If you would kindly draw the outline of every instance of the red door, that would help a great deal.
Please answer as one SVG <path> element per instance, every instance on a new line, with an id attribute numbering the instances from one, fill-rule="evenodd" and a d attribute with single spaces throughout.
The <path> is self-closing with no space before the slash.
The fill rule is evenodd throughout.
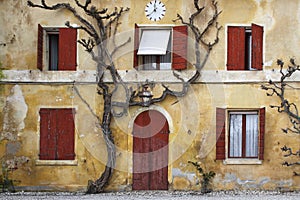
<path id="1" fill-rule="evenodd" d="M 169 128 L 168 123 L 166 119 L 160 112 L 153 110 L 145 111 L 138 115 L 134 122 L 133 133 L 133 190 L 168 190 L 168 150 Z"/>

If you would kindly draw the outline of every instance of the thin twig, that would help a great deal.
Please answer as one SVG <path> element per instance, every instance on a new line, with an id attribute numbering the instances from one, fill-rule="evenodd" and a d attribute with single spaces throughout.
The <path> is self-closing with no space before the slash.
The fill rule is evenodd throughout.
<path id="1" fill-rule="evenodd" d="M 87 107 L 92 115 L 98 120 L 96 121 L 100 121 L 100 119 L 98 115 L 94 112 L 90 105 L 86 100 L 87 99 L 83 98 L 79 91 L 77 87 L 73 84 L 73 89 L 77 95 L 81 100 Z"/>

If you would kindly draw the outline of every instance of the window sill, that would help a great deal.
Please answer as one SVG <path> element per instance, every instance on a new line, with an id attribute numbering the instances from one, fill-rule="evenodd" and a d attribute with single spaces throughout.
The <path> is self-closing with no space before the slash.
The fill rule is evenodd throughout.
<path id="1" fill-rule="evenodd" d="M 36 160 L 35 163 L 37 166 L 76 166 L 78 165 L 78 161 L 76 160 Z"/>
<path id="2" fill-rule="evenodd" d="M 260 165 L 262 164 L 262 160 L 254 159 L 227 159 L 222 162 L 226 165 Z"/>

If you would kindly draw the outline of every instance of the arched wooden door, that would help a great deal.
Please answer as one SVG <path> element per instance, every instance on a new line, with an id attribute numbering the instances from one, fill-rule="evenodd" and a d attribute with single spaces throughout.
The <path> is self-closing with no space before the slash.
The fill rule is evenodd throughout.
<path id="1" fill-rule="evenodd" d="M 139 114 L 136 118 L 134 122 L 133 131 L 133 181 L 132 190 L 168 190 L 168 151 L 169 129 L 168 123 L 166 119 L 160 112 L 153 110 L 148 110 Z"/>

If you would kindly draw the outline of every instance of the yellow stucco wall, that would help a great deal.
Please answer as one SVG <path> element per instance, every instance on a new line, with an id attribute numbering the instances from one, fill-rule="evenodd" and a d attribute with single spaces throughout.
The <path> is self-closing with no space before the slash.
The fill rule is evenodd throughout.
<path id="1" fill-rule="evenodd" d="M 211 82 L 200 81 L 190 87 L 187 96 L 177 99 L 169 97 L 163 102 L 150 107 L 163 113 L 168 120 L 171 132 L 170 134 L 168 179 L 170 190 L 200 190 L 199 178 L 194 167 L 188 161 L 200 161 L 205 168 L 217 172 L 212 185 L 214 190 L 251 189 L 272 189 L 299 190 L 300 178 L 291 175 L 300 167 L 285 167 L 281 165 L 284 159 L 280 149 L 285 143 L 299 148 L 300 136 L 286 135 L 280 131 L 290 123 L 286 116 L 277 113 L 268 106 L 279 102 L 268 96 L 259 87 L 277 72 L 276 59 L 281 58 L 287 60 L 291 57 L 297 57 L 300 51 L 299 20 L 300 2 L 296 0 L 219 0 L 219 9 L 223 11 L 218 20 L 223 28 L 220 33 L 219 42 L 212 52 L 209 61 L 203 70 L 215 77 L 200 77 Z M 12 179 L 20 180 L 16 185 L 25 190 L 85 190 L 88 180 L 95 180 L 104 169 L 106 161 L 106 149 L 100 130 L 95 127 L 96 120 L 74 90 L 74 86 L 78 88 L 83 98 L 87 100 L 93 111 L 101 116 L 103 99 L 96 94 L 96 85 L 89 83 L 82 84 L 61 82 L 68 75 L 57 73 L 36 72 L 37 24 L 62 27 L 66 21 L 78 23 L 69 12 L 52 11 L 30 8 L 26 5 L 26 0 L 21 1 L 0 1 L 0 23 L 1 27 L 0 38 L 0 61 L 9 74 L 22 70 L 29 74 L 29 82 L 18 82 L 22 77 L 13 81 L 7 77 L 1 81 L 0 100 L 0 130 L 4 130 L 4 126 L 11 126 L 11 133 L 17 136 L 16 140 L 2 140 L 0 144 L 0 155 L 8 154 L 7 143 L 17 143 L 20 147 L 14 155 L 28 157 L 30 161 L 11 174 Z M 249 165 L 231 165 L 215 160 L 215 113 L 217 107 L 236 109 L 255 109 L 266 107 L 265 158 L 261 164 Z M 75 142 L 76 161 L 71 163 L 48 163 L 39 161 L 39 108 L 75 108 Z M 132 42 L 118 52 L 115 59 L 117 69 L 132 71 L 134 24 L 147 25 L 177 25 L 181 23 L 172 21 L 179 12 L 186 20 L 193 10 L 193 3 L 182 0 L 161 0 L 167 7 L 166 16 L 159 22 L 151 22 L 145 17 L 144 8 L 148 0 L 105 0 L 95 6 L 112 8 L 116 6 L 130 7 L 130 11 L 123 16 L 117 40 L 123 41 L 130 37 Z M 255 23 L 264 26 L 264 70 L 257 72 L 226 73 L 226 51 L 227 25 L 249 25 Z M 121 118 L 114 118 L 112 128 L 117 150 L 116 168 L 107 190 L 131 190 L 132 178 L 132 130 L 134 118 L 146 108 L 134 107 L 129 109 L 128 115 Z M 95 70 L 95 65 L 86 51 L 78 44 L 77 58 L 79 71 Z M 57 77 L 58 82 L 34 82 L 44 73 L 48 77 Z M 190 34 L 188 61 L 194 64 L 193 45 L 193 38 Z M 299 103 L 299 90 L 289 91 L 290 100 Z M 156 85 L 154 95 L 159 95 L 162 90 L 162 86 Z M 14 105 L 8 114 L 10 120 L 6 120 L 5 113 L 10 105 Z M 299 87 L 299 79 L 295 79 L 294 87 Z M 48 0 L 49 4 L 59 2 L 55 0 Z M 86 35 L 79 31 L 78 38 Z M 173 87 L 179 87 L 175 84 L 169 84 Z M 10 99 L 16 99 L 16 104 Z"/>

